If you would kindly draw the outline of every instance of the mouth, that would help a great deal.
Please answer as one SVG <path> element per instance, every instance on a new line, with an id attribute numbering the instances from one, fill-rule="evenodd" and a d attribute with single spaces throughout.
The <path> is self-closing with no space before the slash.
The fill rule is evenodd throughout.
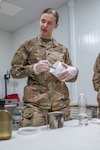
<path id="1" fill-rule="evenodd" d="M 43 29 L 42 30 L 43 33 L 47 32 L 47 30 Z"/>

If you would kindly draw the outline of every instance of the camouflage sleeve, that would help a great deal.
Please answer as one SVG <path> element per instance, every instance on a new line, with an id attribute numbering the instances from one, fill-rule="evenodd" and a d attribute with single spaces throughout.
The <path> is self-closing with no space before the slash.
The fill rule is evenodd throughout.
<path id="1" fill-rule="evenodd" d="M 66 54 L 65 63 L 71 66 L 73 66 L 72 61 L 70 55 L 68 51 L 68 49 L 66 49 Z M 79 72 L 77 68 L 75 69 L 77 69 L 77 73 L 76 76 L 75 76 L 71 79 L 66 82 L 75 82 L 77 80 L 78 74 Z"/>
<path id="2" fill-rule="evenodd" d="M 26 47 L 24 43 L 23 45 L 21 45 L 15 54 L 12 60 L 11 65 L 11 70 L 10 71 L 13 78 L 24 78 L 28 76 L 30 74 L 32 74 L 32 65 L 28 64 L 28 49 L 26 48 L 27 46 Z"/>
<path id="3" fill-rule="evenodd" d="M 94 88 L 95 91 L 99 91 L 100 87 L 100 52 L 98 56 L 99 57 L 97 57 L 93 67 L 93 71 L 94 71 L 92 80 Z"/>

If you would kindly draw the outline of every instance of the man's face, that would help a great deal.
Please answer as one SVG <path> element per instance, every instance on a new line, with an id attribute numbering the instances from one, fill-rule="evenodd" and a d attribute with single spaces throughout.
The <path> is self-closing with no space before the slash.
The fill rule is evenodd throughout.
<path id="1" fill-rule="evenodd" d="M 50 39 L 52 37 L 52 33 L 55 28 L 57 28 L 58 24 L 56 24 L 56 18 L 51 14 L 50 14 L 45 13 L 41 15 L 40 21 L 40 25 L 41 37 L 48 39 Z"/>

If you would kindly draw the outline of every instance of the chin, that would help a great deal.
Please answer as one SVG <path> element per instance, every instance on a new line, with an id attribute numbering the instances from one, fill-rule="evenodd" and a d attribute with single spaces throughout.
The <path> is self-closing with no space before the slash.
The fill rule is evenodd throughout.
<path id="1" fill-rule="evenodd" d="M 47 38 L 49 37 L 45 34 L 41 34 L 41 35 L 43 38 Z"/>

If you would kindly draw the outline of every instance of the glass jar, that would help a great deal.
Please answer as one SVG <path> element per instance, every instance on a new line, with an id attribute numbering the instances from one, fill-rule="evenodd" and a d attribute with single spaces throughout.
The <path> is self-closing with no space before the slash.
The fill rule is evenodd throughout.
<path id="1" fill-rule="evenodd" d="M 10 111 L 9 113 L 9 111 L 5 109 L 4 104 L 5 106 L 5 101 L 4 100 L 0 100 L 0 140 L 6 140 L 11 138 L 12 134 L 12 115 Z"/>

